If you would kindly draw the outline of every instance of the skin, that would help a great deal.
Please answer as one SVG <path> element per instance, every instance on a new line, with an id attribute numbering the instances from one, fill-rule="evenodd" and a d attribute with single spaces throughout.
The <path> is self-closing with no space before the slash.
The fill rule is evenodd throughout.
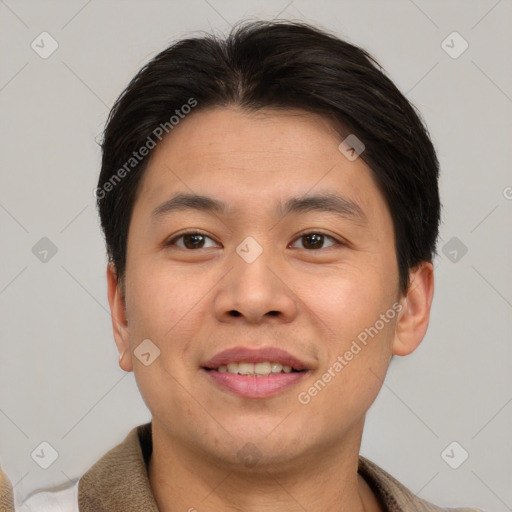
<path id="1" fill-rule="evenodd" d="M 134 371 L 140 392 L 152 415 L 154 444 L 148 475 L 160 511 L 167 512 L 194 510 L 223 511 L 382 511 L 367 483 L 356 473 L 365 414 L 381 388 L 392 355 L 406 356 L 417 348 L 427 330 L 434 285 L 432 263 L 426 262 L 410 271 L 411 285 L 406 295 L 400 295 L 392 218 L 369 168 L 360 157 L 351 162 L 337 149 L 341 140 L 331 124 L 321 116 L 300 111 L 268 109 L 249 114 L 234 106 L 194 112 L 181 121 L 153 152 L 139 188 L 129 229 L 125 283 L 117 280 L 113 263 L 107 267 L 108 293 L 114 335 L 123 371 Z M 262 399 L 246 399 L 215 386 L 199 367 L 221 350 L 240 345 L 251 347 L 273 346 L 285 349 L 309 364 L 310 372 L 301 382 L 274 396 Z M 367 219 L 340 218 L 329 212 L 310 212 L 278 216 L 273 209 L 278 201 L 328 190 L 342 195 L 359 205 Z M 298 402 L 297 393 L 308 390 L 349 347 L 359 333 L 376 322 L 396 302 L 402 309 L 307 405 Z M 225 201 L 233 209 L 227 216 L 191 210 L 173 213 L 152 223 L 151 211 L 178 192 L 203 194 Z M 254 238 L 264 250 L 254 262 L 248 264 L 235 250 L 248 235 Z M 160 350 L 160 356 L 147 367 L 132 352 L 148 337 Z M 167 248 L 163 244 L 189 228 L 207 233 L 207 238 L 185 243 L 183 237 Z M 237 454 L 251 442 L 258 448 L 258 463 L 253 467 L 246 466 Z M 303 229 L 328 236 L 313 249 L 315 241 L 298 235 Z"/>

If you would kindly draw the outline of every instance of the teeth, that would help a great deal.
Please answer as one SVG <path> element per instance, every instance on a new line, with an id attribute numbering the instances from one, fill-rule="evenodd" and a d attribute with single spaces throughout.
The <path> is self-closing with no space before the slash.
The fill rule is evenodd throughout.
<path id="1" fill-rule="evenodd" d="M 260 362 L 255 364 L 251 363 L 231 363 L 227 365 L 221 365 L 216 371 L 243 375 L 260 376 L 267 376 L 271 374 L 277 374 L 282 372 L 289 373 L 292 371 L 292 367 L 275 362 Z"/>
<path id="2" fill-rule="evenodd" d="M 269 375 L 271 372 L 271 363 L 267 362 L 262 362 L 254 364 L 254 372 L 258 375 Z"/>
<path id="3" fill-rule="evenodd" d="M 232 363 L 227 365 L 227 371 L 230 373 L 238 373 L 238 364 L 234 363 Z"/>
<path id="4" fill-rule="evenodd" d="M 272 363 L 271 365 L 271 369 L 272 373 L 280 373 L 283 368 L 283 366 L 279 363 Z"/>

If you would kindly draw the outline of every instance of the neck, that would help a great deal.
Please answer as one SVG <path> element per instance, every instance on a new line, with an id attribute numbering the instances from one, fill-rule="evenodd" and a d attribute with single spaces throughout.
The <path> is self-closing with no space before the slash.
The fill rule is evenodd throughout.
<path id="1" fill-rule="evenodd" d="M 312 455 L 306 455 L 284 464 L 265 464 L 263 459 L 253 468 L 234 469 L 232 463 L 184 446 L 183 442 L 173 438 L 153 420 L 153 450 L 148 469 L 151 487 L 160 512 L 200 512 L 205 509 L 211 512 L 259 512 L 266 509 L 275 512 L 338 512 L 344 511 L 357 512 L 372 512 L 381 510 L 374 495 L 365 481 L 357 472 L 362 428 L 353 439 L 340 446 L 331 446 Z"/>

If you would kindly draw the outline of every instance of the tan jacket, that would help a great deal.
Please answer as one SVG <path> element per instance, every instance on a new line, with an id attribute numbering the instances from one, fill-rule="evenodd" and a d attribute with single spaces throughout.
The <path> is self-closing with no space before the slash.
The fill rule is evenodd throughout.
<path id="1" fill-rule="evenodd" d="M 0 512 L 13 512 L 14 508 L 13 495 L 11 484 L 4 472 L 0 468 Z"/>
<path id="2" fill-rule="evenodd" d="M 152 449 L 151 422 L 132 429 L 123 442 L 109 451 L 85 473 L 74 488 L 67 491 L 60 491 L 64 505 L 58 508 L 59 500 L 47 501 L 59 494 L 45 493 L 37 494 L 25 502 L 25 508 L 21 508 L 19 512 L 56 512 L 61 510 L 87 512 L 159 512 L 152 493 L 147 473 L 147 465 Z M 359 472 L 366 480 L 382 504 L 383 510 L 387 512 L 479 512 L 474 509 L 450 509 L 437 507 L 417 497 L 382 469 L 365 458 L 359 457 Z M 68 504 L 74 503 L 73 508 Z"/>

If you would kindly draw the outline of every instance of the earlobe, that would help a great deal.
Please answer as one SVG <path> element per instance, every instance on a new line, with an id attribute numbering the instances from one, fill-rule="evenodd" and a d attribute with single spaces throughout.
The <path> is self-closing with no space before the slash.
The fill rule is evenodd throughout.
<path id="1" fill-rule="evenodd" d="M 125 299 L 121 289 L 120 283 L 118 283 L 117 274 L 114 263 L 109 263 L 107 267 L 107 273 L 108 298 L 111 314 L 112 326 L 114 338 L 119 354 L 119 366 L 125 371 L 133 371 L 133 365 L 130 348 L 130 339 L 128 323 L 127 319 Z"/>
<path id="2" fill-rule="evenodd" d="M 431 307 L 434 289 L 434 277 L 433 266 L 431 262 L 422 262 L 420 265 L 410 272 L 410 285 L 406 295 L 403 297 L 401 302 L 402 308 L 399 314 L 395 328 L 395 337 L 393 341 L 393 355 L 404 356 L 410 354 L 418 347 L 425 335 L 428 327 Z"/>

